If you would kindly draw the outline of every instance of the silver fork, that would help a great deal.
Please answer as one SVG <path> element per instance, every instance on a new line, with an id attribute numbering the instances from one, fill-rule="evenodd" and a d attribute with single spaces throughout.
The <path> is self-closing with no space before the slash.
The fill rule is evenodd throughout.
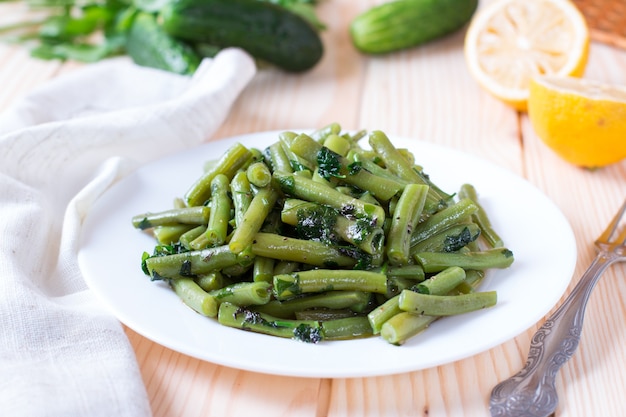
<path id="1" fill-rule="evenodd" d="M 547 417 L 555 411 L 558 401 L 555 384 L 555 376 L 562 365 L 572 357 L 580 341 L 586 304 L 593 288 L 604 271 L 613 263 L 626 260 L 626 226 L 620 233 L 618 229 L 626 210 L 626 200 L 605 231 L 595 242 L 598 254 L 565 301 L 545 322 L 534 335 L 532 339 L 527 361 L 523 369 L 513 376 L 495 386 L 491 393 L 490 410 L 492 417 Z M 611 239 L 617 234 L 617 238 Z"/>

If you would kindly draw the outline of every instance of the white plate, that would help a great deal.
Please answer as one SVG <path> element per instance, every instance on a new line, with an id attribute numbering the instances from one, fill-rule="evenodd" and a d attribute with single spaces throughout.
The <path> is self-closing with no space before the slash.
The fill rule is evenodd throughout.
<path id="1" fill-rule="evenodd" d="M 509 340 L 539 321 L 559 301 L 569 282 L 576 263 L 576 248 L 573 232 L 560 211 L 537 189 L 523 179 L 503 169 L 469 155 L 421 141 L 393 138 L 395 146 L 411 149 L 433 181 L 446 191 L 453 192 L 466 182 L 475 186 L 495 228 L 515 255 L 514 265 L 506 270 L 490 270 L 481 288 L 498 292 L 498 303 L 493 308 L 440 320 L 402 346 L 393 346 L 378 337 L 351 341 L 324 342 L 314 345 L 223 327 L 215 320 L 200 316 L 184 305 L 169 287 L 160 282 L 152 282 L 140 271 L 141 252 L 151 252 L 155 243 L 152 238 L 132 227 L 131 217 L 141 212 L 170 209 L 174 197 L 181 197 L 200 174 L 204 161 L 217 158 L 236 141 L 261 149 L 276 140 L 276 132 L 263 132 L 210 143 L 148 164 L 115 185 L 100 198 L 86 219 L 79 254 L 79 263 L 89 286 L 123 323 L 140 334 L 173 350 L 221 365 L 270 374 L 309 377 L 361 377 L 400 373 L 433 367 L 471 356 Z"/>

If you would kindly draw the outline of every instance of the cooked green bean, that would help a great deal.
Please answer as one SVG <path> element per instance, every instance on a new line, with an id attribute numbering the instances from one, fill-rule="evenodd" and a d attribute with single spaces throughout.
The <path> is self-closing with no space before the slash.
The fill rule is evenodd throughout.
<path id="1" fill-rule="evenodd" d="M 182 224 L 175 225 L 171 225 L 155 226 L 153 230 L 153 234 L 157 241 L 162 244 L 171 244 L 180 240 L 180 237 L 185 233 L 194 228 L 194 225 Z"/>
<path id="2" fill-rule="evenodd" d="M 481 235 L 488 243 L 493 248 L 498 248 L 503 246 L 503 240 L 494 229 L 488 216 L 484 208 L 480 205 L 477 193 L 474 187 L 470 184 L 463 184 L 459 191 L 459 198 L 467 198 L 473 201 L 478 208 L 472 216 L 474 221 L 478 224 L 481 230 Z"/>
<path id="3" fill-rule="evenodd" d="M 431 316 L 446 316 L 462 314 L 493 306 L 496 304 L 497 296 L 495 291 L 477 292 L 467 294 L 453 295 L 439 295 L 423 294 L 408 290 L 404 290 L 399 297 L 399 307 L 404 311 L 411 312 L 417 314 Z"/>
<path id="4" fill-rule="evenodd" d="M 384 133 L 380 131 L 373 131 L 369 137 L 369 143 L 381 158 L 389 169 L 399 177 L 411 183 L 429 185 L 429 181 L 414 169 L 412 162 L 406 159 L 400 150 L 394 147 L 392 143 Z M 425 206 L 428 212 L 433 212 L 446 205 L 447 196 L 445 197 L 438 194 L 433 187 L 429 187 L 429 192 Z"/>
<path id="5" fill-rule="evenodd" d="M 313 294 L 281 301 L 275 299 L 262 306 L 255 307 L 255 311 L 266 313 L 276 317 L 293 318 L 296 312 L 314 309 L 329 309 L 334 310 L 349 309 L 354 313 L 356 311 L 363 311 L 370 300 L 370 294 L 362 291 L 329 291 L 319 294 Z"/>
<path id="6" fill-rule="evenodd" d="M 226 302 L 219 305 L 218 314 L 218 319 L 219 323 L 227 326 L 285 338 L 290 338 L 309 343 L 316 343 L 322 340 L 322 333 L 320 324 L 316 321 L 290 320 L 277 318 Z"/>
<path id="7" fill-rule="evenodd" d="M 246 173 L 243 171 L 238 171 L 233 177 L 230 183 L 231 195 L 234 213 L 234 227 L 236 228 L 240 226 L 242 222 L 244 214 L 248 209 L 253 197 L 252 189 Z"/>
<path id="8" fill-rule="evenodd" d="M 351 146 L 350 141 L 344 137 L 336 134 L 331 134 L 324 139 L 323 145 L 327 148 L 343 157 L 345 157 Z"/>
<path id="9" fill-rule="evenodd" d="M 228 231 L 232 202 L 229 193 L 229 185 L 230 181 L 226 175 L 218 174 L 213 179 L 211 183 L 211 189 L 210 214 L 205 233 L 208 240 L 208 246 L 212 247 L 221 245 L 225 243 Z"/>
<path id="10" fill-rule="evenodd" d="M 466 274 L 465 270 L 456 266 L 452 266 L 423 281 L 415 286 L 416 291 L 420 293 L 426 294 L 441 295 L 446 294 L 451 291 L 463 282 L 466 278 Z"/>
<path id="11" fill-rule="evenodd" d="M 357 260 L 345 254 L 346 252 L 334 247 L 329 246 L 320 242 L 293 238 L 276 234 L 259 232 L 254 238 L 252 245 L 252 252 L 257 256 L 263 256 L 275 259 L 292 261 L 322 267 L 351 267 L 355 265 Z"/>
<path id="12" fill-rule="evenodd" d="M 280 142 L 275 142 L 268 147 L 268 151 L 269 159 L 272 171 L 277 172 L 281 172 L 292 173 L 293 171 L 289 160 L 287 156 L 284 151 Z"/>
<path id="13" fill-rule="evenodd" d="M 212 296 L 205 291 L 191 278 L 182 278 L 170 281 L 170 284 L 174 291 L 186 305 L 190 307 L 197 312 L 208 317 L 217 317 L 217 303 L 213 296 Z"/>
<path id="14" fill-rule="evenodd" d="M 208 220 L 210 209 L 207 207 L 200 206 L 202 207 L 194 207 L 176 208 L 154 213 L 147 213 L 133 216 L 132 223 L 134 227 L 143 230 L 151 228 L 156 226 L 178 224 L 180 223 L 185 224 L 198 225 L 205 224 Z"/>
<path id="15" fill-rule="evenodd" d="M 246 171 L 246 175 L 250 183 L 257 187 L 266 187 L 271 181 L 272 175 L 269 169 L 265 163 L 261 162 L 256 162 L 249 165 Z"/>
<path id="16" fill-rule="evenodd" d="M 218 303 L 229 302 L 239 306 L 262 305 L 268 303 L 270 300 L 270 284 L 266 282 L 239 282 L 211 291 L 210 293 Z"/>
<path id="17" fill-rule="evenodd" d="M 154 279 L 161 279 L 165 278 L 174 279 L 185 277 L 193 277 L 204 274 L 230 266 L 238 264 L 240 260 L 237 255 L 231 252 L 227 245 L 218 247 L 163 256 L 151 257 L 145 260 L 148 275 Z"/>
<path id="18" fill-rule="evenodd" d="M 219 271 L 212 271 L 208 273 L 195 278 L 196 283 L 205 291 L 208 292 L 218 289 L 222 288 L 224 285 L 224 279 L 222 273 Z"/>
<path id="19" fill-rule="evenodd" d="M 271 282 L 274 274 L 274 268 L 275 260 L 273 259 L 261 256 L 255 256 L 254 260 L 253 269 L 253 281 L 258 282 Z"/>
<path id="20" fill-rule="evenodd" d="M 371 311 L 367 316 L 373 332 L 375 334 L 377 334 L 381 331 L 383 324 L 396 315 L 402 312 L 399 306 L 399 294 L 391 298 Z"/>
<path id="21" fill-rule="evenodd" d="M 404 265 L 409 263 L 409 256 L 410 238 L 422 212 L 428 191 L 429 187 L 427 185 L 415 184 L 409 184 L 404 189 L 393 212 L 389 234 L 386 247 L 386 253 L 392 265 Z"/>
<path id="22" fill-rule="evenodd" d="M 312 132 L 311 132 L 310 136 L 317 141 L 322 142 L 331 134 L 341 134 L 341 126 L 337 123 L 331 123 L 323 127 Z"/>
<path id="23" fill-rule="evenodd" d="M 211 196 L 211 183 L 214 177 L 219 174 L 223 174 L 230 180 L 240 168 L 244 167 L 253 158 L 253 154 L 244 146 L 237 142 L 227 150 L 217 162 L 214 166 L 202 174 L 190 188 L 185 195 L 185 201 L 189 207 L 198 206 L 202 206 Z"/>
<path id="24" fill-rule="evenodd" d="M 434 272 L 438 272 L 452 266 L 458 266 L 464 269 L 478 269 L 480 270 L 494 268 L 507 268 L 514 262 L 514 255 L 509 249 L 503 248 L 498 248 L 477 252 L 458 253 L 452 252 L 448 253 L 428 252 L 421 252 L 413 255 L 427 273 Z"/>
<path id="25" fill-rule="evenodd" d="M 359 316 L 354 317 L 340 318 L 337 319 L 322 321 L 321 324 L 324 340 L 345 340 L 366 337 L 373 335 L 372 329 L 368 321 L 367 317 Z"/>
<path id="26" fill-rule="evenodd" d="M 425 330 L 431 323 L 439 318 L 436 316 L 419 315 L 407 312 L 402 312 L 392 317 L 383 324 L 380 333 L 382 338 L 391 344 L 400 345 L 410 338 Z"/>
<path id="27" fill-rule="evenodd" d="M 273 287 L 274 295 L 277 299 L 282 300 L 287 299 L 300 294 L 307 293 L 335 290 L 342 290 L 361 291 L 385 294 L 387 289 L 387 280 L 386 275 L 372 271 L 350 270 L 314 269 L 312 270 L 304 271 L 288 274 L 275 275 L 273 279 Z"/>
<path id="28" fill-rule="evenodd" d="M 422 241 L 456 224 L 468 221 L 473 213 L 477 210 L 477 206 L 469 199 L 462 199 L 434 214 L 418 225 L 415 229 L 411 238 L 411 247 Z"/>
<path id="29" fill-rule="evenodd" d="M 235 230 L 231 238 L 229 245 L 230 249 L 235 253 L 239 253 L 246 248 L 251 245 L 255 235 L 259 232 L 265 220 L 275 204 L 278 197 L 278 192 L 271 187 L 265 187 L 260 189 L 254 196 L 247 210 L 244 215 L 240 225 Z"/>
<path id="30" fill-rule="evenodd" d="M 206 229 L 206 225 L 200 225 L 190 230 L 189 230 L 180 236 L 179 240 L 182 246 L 188 250 L 192 250 L 191 242 L 198 238 L 199 236 L 204 235 Z"/>
<path id="31" fill-rule="evenodd" d="M 460 223 L 462 224 L 453 225 L 429 237 L 418 242 L 411 246 L 410 251 L 412 255 L 419 252 L 455 252 L 475 241 L 479 236 L 481 232 L 479 226 L 473 223 Z"/>

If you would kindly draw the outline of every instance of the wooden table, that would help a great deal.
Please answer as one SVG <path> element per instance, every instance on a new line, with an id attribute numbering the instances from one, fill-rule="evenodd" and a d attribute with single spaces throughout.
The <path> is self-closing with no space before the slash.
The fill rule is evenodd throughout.
<path id="1" fill-rule="evenodd" d="M 417 138 L 458 149 L 493 162 L 525 178 L 543 191 L 562 211 L 573 227 L 579 252 L 576 269 L 568 293 L 595 255 L 592 243 L 626 196 L 626 161 L 596 171 L 582 170 L 561 160 L 535 136 L 527 116 L 510 109 L 486 94 L 470 77 L 463 58 L 463 31 L 416 49 L 378 57 L 361 56 L 351 45 L 347 30 L 349 21 L 375 1 L 327 0 L 318 9 L 328 29 L 322 34 L 326 49 L 323 60 L 312 72 L 294 76 L 270 69 L 261 70 L 237 101 L 231 114 L 213 139 L 250 132 L 301 127 L 318 127 L 337 120 L 345 129 L 379 129 L 394 135 Z M 349 379 L 324 379 L 271 376 L 229 368 L 198 360 L 165 348 L 127 329 L 127 334 L 134 348 L 155 416 L 187 417 L 206 416 L 438 416 L 488 416 L 488 397 L 493 385 L 516 372 L 524 364 L 533 332 L 539 323 L 506 343 L 469 358 L 434 368 L 400 375 Z M 589 300 L 584 333 L 577 353 L 558 373 L 557 385 L 560 401 L 556 416 L 624 416 L 623 391 L 626 384 L 626 304 L 621 296 L 626 290 L 626 264 L 610 267 Z M 0 45 L 0 110 L 4 110 L 20 95 L 57 76 L 77 69 L 79 64 L 35 61 L 22 48 Z M 626 51 L 593 42 L 586 77 L 609 83 L 626 85 Z M 1 4 L 0 21 L 20 14 L 22 8 Z M 554 245 L 559 245 L 559 237 L 554 236 Z"/>

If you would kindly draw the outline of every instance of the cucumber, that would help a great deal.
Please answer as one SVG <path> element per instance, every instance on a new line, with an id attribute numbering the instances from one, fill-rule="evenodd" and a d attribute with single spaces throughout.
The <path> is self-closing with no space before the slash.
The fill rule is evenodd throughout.
<path id="1" fill-rule="evenodd" d="M 161 69 L 171 72 L 187 75 L 194 73 L 200 62 L 200 58 L 191 47 L 167 34 L 156 22 L 156 18 L 153 14 L 138 12 L 133 19 L 127 34 L 125 46 L 126 52 L 133 60 L 138 65 Z"/>
<path id="2" fill-rule="evenodd" d="M 350 27 L 350 32 L 354 46 L 362 52 L 369 54 L 380 54 L 413 47 L 438 38 L 458 30 L 469 21 L 477 8 L 478 0 L 396 0 L 371 8 L 352 20 Z"/>
<path id="3" fill-rule="evenodd" d="M 174 0 L 163 8 L 160 15 L 162 27 L 172 36 L 194 42 L 200 42 L 220 47 L 238 47 L 244 49 L 254 57 L 291 72 L 300 72 L 310 69 L 321 59 L 323 52 L 322 42 L 316 30 L 308 22 L 298 15 L 284 8 L 271 3 L 254 0 Z"/>

